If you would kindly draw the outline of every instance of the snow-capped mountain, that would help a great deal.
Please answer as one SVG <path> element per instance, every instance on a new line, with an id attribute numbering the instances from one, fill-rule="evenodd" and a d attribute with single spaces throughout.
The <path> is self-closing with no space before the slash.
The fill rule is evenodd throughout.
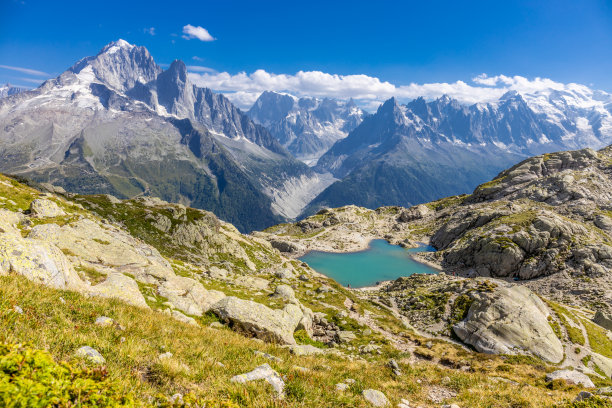
<path id="1" fill-rule="evenodd" d="M 27 89 L 19 87 L 12 86 L 12 85 L 8 83 L 3 86 L 0 86 L 0 98 L 6 97 L 12 95 L 13 95 L 26 91 Z"/>
<path id="2" fill-rule="evenodd" d="M 541 91 L 523 95 L 510 91 L 494 103 L 481 103 L 468 106 L 446 96 L 428 102 L 420 97 L 405 105 L 400 105 L 394 97 L 385 102 L 374 115 L 368 117 L 344 139 L 339 141 L 320 158 L 315 169 L 319 171 L 328 171 L 341 180 L 331 185 L 314 200 L 307 212 L 313 212 L 317 207 L 355 204 L 373 207 L 384 205 L 400 205 L 407 206 L 434 200 L 440 197 L 472 191 L 475 186 L 489 179 L 503 169 L 529 155 L 587 147 L 599 148 L 612 143 L 611 95 L 577 86 L 574 91 Z"/>
<path id="3" fill-rule="evenodd" d="M 300 98 L 290 95 L 267 91 L 262 93 L 248 112 L 249 116 L 256 122 L 266 127 L 275 138 L 279 140 L 282 145 L 297 158 L 309 165 L 314 165 L 320 156 L 326 152 L 335 142 L 347 136 L 349 132 L 358 126 L 363 119 L 364 113 L 352 100 L 344 101 L 326 98 L 320 99 L 306 97 Z"/>
<path id="4" fill-rule="evenodd" d="M 29 177 L 39 181 L 49 181 L 72 191 L 84 193 L 109 193 L 124 197 L 145 194 L 157 195 L 164 199 L 210 210 L 244 230 L 266 227 L 283 219 L 294 217 L 316 193 L 326 187 L 334 179 L 316 174 L 305 165 L 293 158 L 265 128 L 255 123 L 222 96 L 189 83 L 184 63 L 176 61 L 165 71 L 158 66 L 146 49 L 121 40 L 108 44 L 95 56 L 84 58 L 56 78 L 47 81 L 36 89 L 0 99 L 0 171 Z"/>

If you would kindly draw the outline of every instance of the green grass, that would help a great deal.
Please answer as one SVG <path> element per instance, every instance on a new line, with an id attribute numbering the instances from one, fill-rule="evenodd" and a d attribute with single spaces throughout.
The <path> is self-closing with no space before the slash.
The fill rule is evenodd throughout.
<path id="1" fill-rule="evenodd" d="M 395 379 L 386 365 L 389 355 L 368 357 L 368 361 L 350 361 L 334 356 L 294 357 L 285 349 L 251 340 L 231 331 L 185 325 L 163 314 L 130 306 L 113 299 L 87 298 L 75 293 L 42 287 L 15 275 L 0 278 L 0 342 L 14 344 L 30 341 L 34 348 L 48 350 L 56 361 L 64 360 L 77 366 L 81 363 L 73 357 L 75 350 L 84 345 L 94 346 L 106 359 L 107 381 L 117 385 L 119 394 L 131 394 L 136 402 L 147 405 L 151 398 L 168 397 L 177 392 L 206 400 L 230 402 L 243 407 L 368 407 L 359 393 L 364 388 L 380 389 L 396 405 L 402 397 L 418 405 L 429 406 L 428 389 L 432 386 L 450 387 L 458 393 L 454 401 L 461 406 L 480 407 L 509 406 L 540 407 L 573 396 L 564 390 L 548 390 L 535 379 L 545 376 L 541 367 L 517 362 L 504 375 L 512 380 L 529 385 L 520 392 L 504 383 L 491 383 L 490 378 L 491 368 L 503 363 L 501 357 L 471 353 L 444 342 L 435 342 L 430 353 L 455 361 L 464 361 L 472 367 L 473 372 L 464 372 L 424 362 L 407 364 L 400 353 L 395 355 L 405 375 Z M 249 371 L 262 363 L 268 363 L 287 379 L 287 399 L 280 403 L 266 382 L 256 382 L 245 385 L 229 382 L 231 376 Z M 98 327 L 93 322 L 101 315 L 109 316 L 126 328 L 122 331 L 114 327 Z M 354 378 L 358 383 L 345 393 L 337 393 L 334 385 L 346 378 Z M 283 362 L 274 362 L 253 354 L 253 350 L 259 350 L 282 358 Z M 167 351 L 173 354 L 173 358 L 159 361 L 156 356 Z M 19 315 L 12 310 L 18 304 L 25 312 Z M 305 374 L 296 370 L 295 365 L 309 369 Z M 59 301 L 60 296 L 65 299 L 65 304 Z"/>
<path id="2" fill-rule="evenodd" d="M 99 272 L 94 268 L 81 265 L 75 267 L 75 269 L 79 274 L 83 278 L 87 279 L 93 285 L 94 285 L 103 281 L 106 279 L 107 275 Z"/>
<path id="3" fill-rule="evenodd" d="M 546 301 L 549 307 L 554 311 L 558 318 L 561 323 L 566 330 L 569 339 L 572 343 L 577 344 L 583 346 L 585 345 L 585 339 L 583 333 L 581 329 L 576 327 L 569 323 L 568 319 L 571 319 L 574 324 L 579 324 L 579 321 L 574 318 L 570 312 L 564 307 L 552 301 Z"/>
<path id="4" fill-rule="evenodd" d="M 589 339 L 590 345 L 592 350 L 597 353 L 609 358 L 612 358 L 612 341 L 607 337 L 606 330 L 591 322 L 585 319 L 581 319 L 583 324 L 585 328 Z"/>

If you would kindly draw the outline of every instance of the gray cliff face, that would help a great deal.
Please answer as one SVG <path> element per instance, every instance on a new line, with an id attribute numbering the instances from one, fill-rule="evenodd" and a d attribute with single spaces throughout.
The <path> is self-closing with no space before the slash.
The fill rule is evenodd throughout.
<path id="1" fill-rule="evenodd" d="M 47 81 L 38 88 L 0 99 L 0 145 L 1 171 L 55 183 L 71 191 L 85 193 L 110 193 L 123 197 L 148 194 L 210 210 L 244 230 L 259 229 L 296 215 L 308 203 L 299 188 L 307 184 L 316 192 L 328 185 L 303 164 L 293 158 L 265 128 L 254 123 L 223 96 L 190 83 L 184 63 L 176 61 L 164 72 L 145 49 L 120 40 L 105 46 L 97 56 L 84 58 L 58 77 Z"/>
<path id="2" fill-rule="evenodd" d="M 364 118 L 364 112 L 355 105 L 353 101 L 343 101 L 325 98 L 321 100 L 314 98 L 303 97 L 298 99 L 294 96 L 267 91 L 262 93 L 258 99 L 248 112 L 249 116 L 256 122 L 264 125 L 277 140 L 291 153 L 297 158 L 310 165 L 316 164 L 318 158 L 323 154 L 337 141 L 346 137 L 348 133 L 358 126 Z"/>
<path id="3" fill-rule="evenodd" d="M 598 95 L 585 96 L 577 93 L 560 96 L 555 91 L 546 97 L 508 92 L 495 103 L 466 106 L 446 96 L 430 102 L 420 98 L 401 106 L 394 97 L 385 102 L 374 115 L 367 118 L 345 138 L 337 142 L 317 161 L 316 171 L 328 171 L 341 180 L 331 185 L 314 200 L 304 214 L 309 214 L 321 207 L 355 204 L 372 208 L 382 205 L 414 205 L 444 196 L 466 193 L 503 169 L 530 155 L 566 149 L 589 147 L 598 148 L 612 142 L 612 114 L 597 101 Z M 610 95 L 600 96 L 609 99 Z"/>

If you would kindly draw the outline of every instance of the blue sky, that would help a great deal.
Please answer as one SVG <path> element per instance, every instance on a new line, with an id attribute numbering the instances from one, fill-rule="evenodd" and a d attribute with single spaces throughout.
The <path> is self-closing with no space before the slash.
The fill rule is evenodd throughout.
<path id="1" fill-rule="evenodd" d="M 142 1 L 109 1 L 101 2 L 65 1 L 1 0 L 0 10 L 0 81 L 33 87 L 40 77 L 56 76 L 80 58 L 97 53 L 106 43 L 119 38 L 147 47 L 158 63 L 166 64 L 177 58 L 191 65 L 203 66 L 234 75 L 243 71 L 249 74 L 259 69 L 268 73 L 292 75 L 299 71 L 314 71 L 342 75 L 362 74 L 398 85 L 418 83 L 469 81 L 479 74 L 550 78 L 555 81 L 580 83 L 612 92 L 612 1 L 514 1 L 510 2 L 474 1 L 316 1 L 300 2 L 278 1 Z M 185 25 L 205 28 L 215 41 L 183 38 Z M 42 74 L 6 68 L 7 66 L 38 71 Z"/>

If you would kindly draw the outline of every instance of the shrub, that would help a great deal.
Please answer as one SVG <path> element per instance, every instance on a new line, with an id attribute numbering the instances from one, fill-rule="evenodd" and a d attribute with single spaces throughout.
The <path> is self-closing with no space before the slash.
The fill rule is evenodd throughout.
<path id="1" fill-rule="evenodd" d="M 74 367 L 64 362 L 56 363 L 48 352 L 41 350 L 35 349 L 28 345 L 14 344 L 0 344 L 0 405 L 6 407 L 46 407 L 50 406 L 61 407 L 75 406 L 86 407 L 131 407 L 135 406 L 134 400 L 129 394 L 123 393 L 118 384 L 107 378 L 106 368 L 84 368 Z"/>

